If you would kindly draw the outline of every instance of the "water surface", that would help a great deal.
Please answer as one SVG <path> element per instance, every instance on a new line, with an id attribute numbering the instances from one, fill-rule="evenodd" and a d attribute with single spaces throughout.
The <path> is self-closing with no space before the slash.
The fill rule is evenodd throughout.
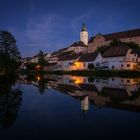
<path id="1" fill-rule="evenodd" d="M 52 75 L 47 75 L 45 76 L 37 76 L 32 78 L 25 76 L 21 76 L 17 82 L 13 85 L 8 86 L 1 82 L 0 85 L 1 90 L 0 95 L 0 133 L 1 139 L 60 139 L 103 139 L 129 139 L 140 138 L 139 134 L 140 126 L 140 79 L 138 78 L 134 79 L 130 78 L 119 78 L 115 77 L 111 78 L 102 78 L 88 77 L 70 76 L 66 75 L 62 76 Z"/>

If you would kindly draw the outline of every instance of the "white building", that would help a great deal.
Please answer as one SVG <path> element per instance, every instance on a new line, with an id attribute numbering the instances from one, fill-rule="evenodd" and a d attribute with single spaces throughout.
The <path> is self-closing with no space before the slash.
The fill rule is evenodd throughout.
<path id="1" fill-rule="evenodd" d="M 44 57 L 44 58 L 47 62 L 52 64 L 53 63 L 57 63 L 58 58 L 57 57 L 57 56 L 50 54 L 46 54 Z"/>
<path id="2" fill-rule="evenodd" d="M 88 33 L 85 25 L 84 23 L 81 31 L 80 34 L 80 41 L 81 41 L 86 45 L 88 45 Z"/>
<path id="3" fill-rule="evenodd" d="M 93 64 L 94 66 L 94 67 L 103 69 L 116 70 L 136 70 L 140 68 L 139 64 L 140 60 L 140 51 L 136 50 L 135 51 L 130 49 L 129 47 L 125 46 L 109 46 L 104 52 L 100 53 L 95 52 L 93 53 L 86 53 L 81 55 L 78 60 L 77 60 L 70 66 L 70 70 L 86 70 L 90 69 L 88 67 L 89 64 Z"/>
<path id="4" fill-rule="evenodd" d="M 63 52 L 74 51 L 76 53 L 86 53 L 88 48 L 87 49 L 87 45 L 85 45 L 85 43 L 81 41 L 78 41 L 74 43 Z"/>
<path id="5" fill-rule="evenodd" d="M 130 48 L 126 46 L 112 46 L 108 48 L 107 48 L 105 52 L 102 55 L 102 63 L 99 63 L 99 66 L 106 69 L 115 70 L 135 70 L 137 69 L 138 61 L 137 56 L 138 58 L 137 54 L 134 54 Z"/>
<path id="6" fill-rule="evenodd" d="M 80 54 L 76 53 L 75 54 L 72 50 L 71 52 L 67 52 L 59 57 L 58 59 L 57 66 L 57 70 L 66 70 L 67 71 L 72 70 L 70 68 L 72 64 L 76 61 L 77 61 L 77 60 L 80 56 Z"/>
<path id="7" fill-rule="evenodd" d="M 98 55 L 98 53 L 96 52 L 92 53 L 86 53 L 81 55 L 78 60 L 73 63 L 74 64 L 70 66 L 70 69 L 73 70 L 88 70 L 89 63 L 90 64 L 96 65 L 95 64 L 95 60 Z"/>
<path id="8" fill-rule="evenodd" d="M 38 56 L 33 56 L 35 57 L 31 58 L 30 63 L 38 63 Z"/>
<path id="9" fill-rule="evenodd" d="M 86 111 L 90 110 L 89 109 L 89 101 L 88 96 L 87 96 L 83 98 L 81 102 L 81 110 Z"/>

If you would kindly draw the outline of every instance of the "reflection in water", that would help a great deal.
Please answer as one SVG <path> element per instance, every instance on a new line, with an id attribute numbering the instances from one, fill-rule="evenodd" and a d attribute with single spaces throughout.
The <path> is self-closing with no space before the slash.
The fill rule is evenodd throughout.
<path id="1" fill-rule="evenodd" d="M 86 112 L 87 111 L 89 110 L 89 100 L 87 95 L 86 97 L 84 97 L 81 101 L 81 109 Z"/>
<path id="2" fill-rule="evenodd" d="M 9 77 L 1 77 L 0 80 L 0 90 L 1 88 L 0 95 L 0 124 L 1 124 L 5 127 L 10 127 L 15 121 L 16 120 L 18 111 L 21 104 L 22 98 L 22 93 L 19 87 L 17 86 L 19 85 L 15 85 L 16 79 L 17 78 L 13 77 L 9 79 Z"/>
<path id="3" fill-rule="evenodd" d="M 44 93 L 44 90 L 47 89 L 52 88 L 61 92 L 62 93 L 67 94 L 74 98 L 81 101 L 81 109 L 86 112 L 89 110 L 89 104 L 93 104 L 99 108 L 101 108 L 105 106 L 107 107 L 120 109 L 132 111 L 136 111 L 140 112 L 140 79 L 138 78 L 120 78 L 116 77 L 110 78 L 103 78 L 85 77 L 75 76 L 65 75 L 61 76 L 53 75 L 46 75 L 42 76 L 38 76 L 34 79 L 30 79 L 25 76 L 25 77 L 21 76 L 21 82 L 24 83 L 28 84 L 32 84 L 38 87 L 40 93 Z"/>

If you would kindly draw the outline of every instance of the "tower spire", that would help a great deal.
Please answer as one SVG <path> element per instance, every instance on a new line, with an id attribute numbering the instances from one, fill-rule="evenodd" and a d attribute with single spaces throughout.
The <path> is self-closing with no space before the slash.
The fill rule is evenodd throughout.
<path id="1" fill-rule="evenodd" d="M 87 31 L 86 25 L 83 23 L 82 30 L 83 31 Z"/>

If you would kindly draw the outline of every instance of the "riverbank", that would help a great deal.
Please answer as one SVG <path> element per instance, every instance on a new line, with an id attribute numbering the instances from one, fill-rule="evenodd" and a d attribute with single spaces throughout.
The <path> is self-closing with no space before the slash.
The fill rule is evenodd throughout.
<path id="1" fill-rule="evenodd" d="M 140 71 L 130 71 L 126 70 L 128 71 L 124 70 L 126 71 L 122 71 L 106 70 L 87 70 L 83 71 L 51 71 L 46 73 L 53 74 L 61 74 L 59 75 L 67 74 L 71 75 L 84 76 L 92 76 L 107 77 L 140 77 Z"/>
<path id="2" fill-rule="evenodd" d="M 20 73 L 25 74 L 31 74 L 35 75 L 42 74 L 42 75 L 47 74 L 53 74 L 62 75 L 66 74 L 70 75 L 85 76 L 92 76 L 107 77 L 140 77 L 140 71 L 136 71 L 124 70 L 126 71 L 122 70 L 124 71 L 110 70 L 86 70 L 82 71 L 30 71 L 32 72 L 26 71 Z"/>

